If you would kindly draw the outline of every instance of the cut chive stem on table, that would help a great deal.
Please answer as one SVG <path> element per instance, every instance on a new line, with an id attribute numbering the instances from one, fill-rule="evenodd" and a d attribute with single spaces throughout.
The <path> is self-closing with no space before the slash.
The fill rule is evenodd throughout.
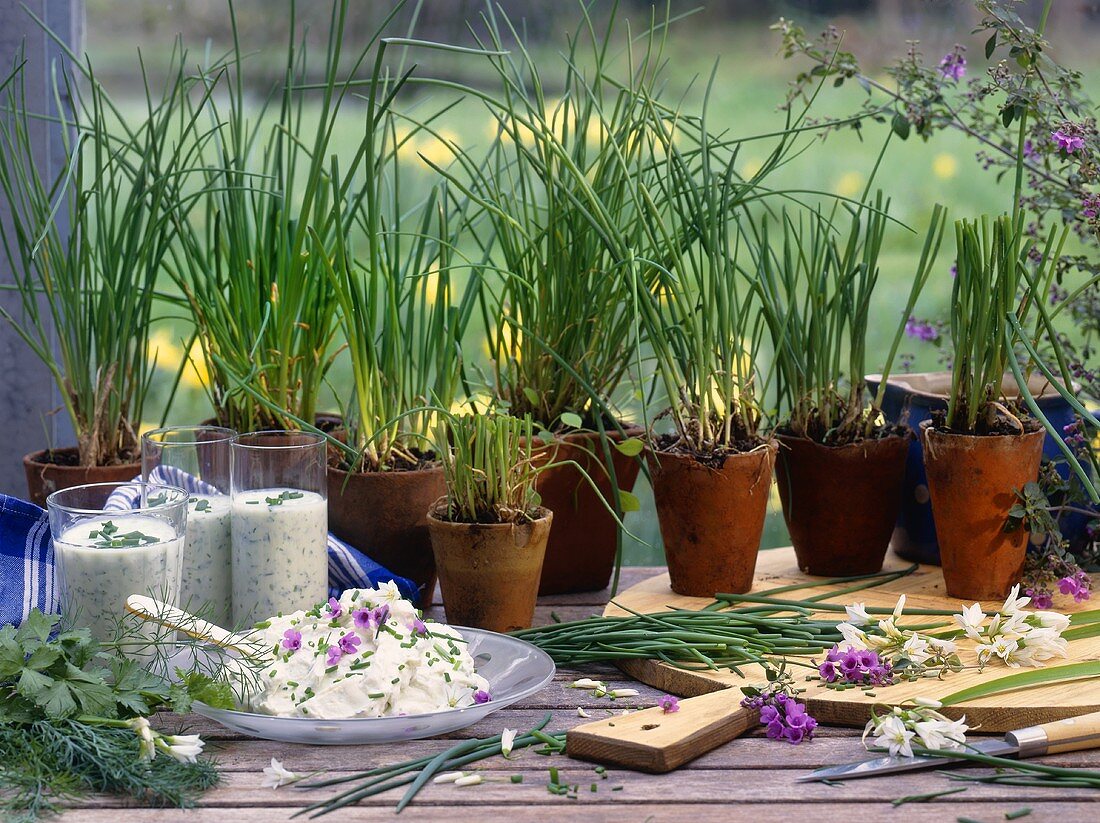
<path id="1" fill-rule="evenodd" d="M 354 787 L 304 808 L 293 816 L 311 813 L 309 817 L 319 817 L 341 808 L 355 804 L 364 799 L 401 786 L 409 786 L 396 807 L 396 813 L 402 811 L 435 776 L 443 772 L 458 771 L 462 767 L 501 753 L 501 735 L 487 738 L 463 740 L 439 754 L 335 778 L 296 783 L 297 789 L 317 789 L 359 781 Z M 553 716 L 549 713 L 525 735 L 517 736 L 513 744 L 513 751 L 537 745 L 545 746 L 538 752 L 561 753 L 565 748 L 565 732 L 547 733 L 543 730 Z"/>

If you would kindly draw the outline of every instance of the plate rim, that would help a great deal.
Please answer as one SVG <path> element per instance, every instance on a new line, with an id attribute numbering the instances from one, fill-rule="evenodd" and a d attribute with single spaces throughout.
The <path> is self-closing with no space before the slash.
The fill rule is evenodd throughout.
<path id="1" fill-rule="evenodd" d="M 285 723 L 315 724 L 320 723 L 358 724 L 371 721 L 400 721 L 404 722 L 445 717 L 457 717 L 475 706 L 447 709 L 426 713 L 372 717 L 320 718 L 275 715 L 244 711 L 237 709 L 222 709 L 194 700 L 191 709 L 196 713 L 218 721 L 218 715 L 227 715 L 234 719 L 256 719 L 264 721 L 276 720 Z M 548 672 L 540 681 L 512 695 L 505 701 L 492 700 L 483 705 L 490 706 L 486 715 L 507 707 L 540 691 L 553 680 L 557 670 L 556 664 L 548 653 L 528 641 L 506 634 L 478 628 L 447 624 L 464 635 L 469 634 L 502 638 L 509 642 L 519 644 L 535 652 L 536 657 L 541 657 L 548 666 Z"/>

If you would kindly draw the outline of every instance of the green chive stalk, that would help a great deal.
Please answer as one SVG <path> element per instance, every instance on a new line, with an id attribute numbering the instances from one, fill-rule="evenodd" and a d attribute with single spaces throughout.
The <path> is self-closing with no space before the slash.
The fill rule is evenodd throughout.
<path id="1" fill-rule="evenodd" d="M 246 66 L 240 43 L 237 17 L 230 4 L 234 48 L 227 59 L 205 68 L 202 81 L 225 92 L 204 104 L 213 137 L 194 173 L 201 181 L 201 198 L 181 203 L 177 216 L 183 242 L 173 249 L 172 274 L 191 311 L 203 353 L 211 370 L 210 397 L 220 423 L 244 432 L 269 427 L 296 428 L 295 419 L 314 422 L 325 377 L 336 356 L 337 297 L 325 266 L 329 253 L 349 233 L 356 211 L 340 204 L 358 197 L 352 186 L 373 148 L 370 128 L 334 180 L 330 163 L 333 135 L 353 93 L 355 74 L 373 52 L 379 60 L 382 30 L 405 3 L 399 1 L 358 52 L 346 58 L 344 45 L 348 0 L 333 2 L 320 84 L 304 86 L 311 72 L 305 40 L 298 41 L 296 2 L 289 2 L 289 33 L 282 79 L 256 114 L 247 112 Z M 241 378 L 252 391 L 238 391 Z M 383 71 L 376 59 L 373 78 Z"/>
<path id="2" fill-rule="evenodd" d="M 846 208 L 848 221 L 846 230 L 839 225 L 843 212 L 838 206 L 827 216 L 818 212 L 797 221 L 786 212 L 782 213 L 779 242 L 773 241 L 767 220 L 745 221 L 754 265 L 746 273 L 760 284 L 760 303 L 774 353 L 777 398 L 785 419 L 782 424 L 791 434 L 831 445 L 843 445 L 872 435 L 884 425 L 879 408 L 881 394 L 868 404 L 865 386 L 868 329 L 873 295 L 879 276 L 879 257 L 888 221 L 889 202 L 879 193 L 873 203 Z M 888 374 L 906 322 L 930 274 L 941 242 L 945 223 L 944 209 L 935 207 L 916 271 L 883 372 Z"/>
<path id="3" fill-rule="evenodd" d="M 485 257 L 477 269 L 484 282 L 479 306 L 488 336 L 492 388 L 503 408 L 516 415 L 529 414 L 550 428 L 578 418 L 594 430 L 613 415 L 608 409 L 630 368 L 633 321 L 629 298 L 633 262 L 666 257 L 662 221 L 668 204 L 647 199 L 656 190 L 656 164 L 668 127 L 653 120 L 653 102 L 659 82 L 666 25 L 655 25 L 629 46 L 629 76 L 621 82 L 609 79 L 610 44 L 617 20 L 613 11 L 606 29 L 599 32 L 581 4 L 583 19 L 561 60 L 565 77 L 550 82 L 508 18 L 489 6 L 483 16 L 489 35 L 479 46 L 499 53 L 489 58 L 502 88 L 497 94 L 461 86 L 460 91 L 482 102 L 497 125 L 497 136 L 484 160 L 460 154 L 453 169 L 435 168 L 472 201 L 470 232 Z M 547 87 L 562 89 L 560 99 L 550 99 Z M 456 89 L 456 84 L 434 79 L 433 84 Z M 690 141 L 689 129 L 680 129 L 680 137 Z"/>
<path id="4" fill-rule="evenodd" d="M 67 50 L 64 68 L 55 74 L 53 96 L 73 100 L 73 113 L 60 110 L 54 121 L 63 135 L 66 163 L 54 176 L 43 175 L 36 146 L 37 121 L 44 116 L 30 112 L 22 77 L 6 85 L 0 119 L 0 187 L 14 218 L 0 230 L 0 240 L 14 280 L 10 288 L 20 296 L 21 313 L 0 312 L 51 373 L 76 436 L 81 466 L 99 466 L 134 460 L 139 448 L 138 432 L 155 363 L 149 343 L 157 281 L 176 235 L 168 215 L 179 196 L 180 172 L 191 164 L 199 136 L 187 102 L 196 82 L 185 68 L 188 58 L 178 41 L 171 51 L 165 84 L 157 91 L 141 66 L 145 101 L 144 112 L 132 119 L 122 113 L 98 80 L 91 62 Z"/>
<path id="5" fill-rule="evenodd" d="M 437 435 L 447 490 L 444 511 L 439 514 L 453 523 L 504 523 L 521 522 L 532 518 L 540 500 L 534 486 L 538 471 L 533 464 L 535 433 L 530 415 L 521 418 L 505 415 L 445 415 L 439 420 Z"/>

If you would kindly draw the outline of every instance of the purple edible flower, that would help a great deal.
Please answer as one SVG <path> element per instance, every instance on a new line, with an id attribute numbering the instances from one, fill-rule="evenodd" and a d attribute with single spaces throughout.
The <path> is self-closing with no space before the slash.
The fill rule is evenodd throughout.
<path id="1" fill-rule="evenodd" d="M 367 630 L 380 627 L 388 620 L 390 611 L 387 603 L 381 606 L 373 609 L 361 609 L 355 610 L 352 614 L 353 620 L 356 627 L 362 629 Z"/>
<path id="2" fill-rule="evenodd" d="M 775 692 L 746 697 L 741 701 L 741 705 L 750 708 L 759 709 L 761 725 L 765 726 L 767 738 L 775 740 L 785 740 L 794 745 L 812 739 L 817 723 L 815 719 L 807 713 L 804 705 L 782 692 Z"/>
<path id="3" fill-rule="evenodd" d="M 965 75 L 967 62 L 963 54 L 966 48 L 960 45 L 956 45 L 953 51 L 944 56 L 939 64 L 939 68 L 941 75 L 944 79 L 950 79 L 957 82 Z"/>
<path id="4" fill-rule="evenodd" d="M 1067 154 L 1072 154 L 1085 147 L 1085 143 L 1084 138 L 1075 133 L 1075 129 L 1069 128 L 1070 124 L 1066 124 L 1060 129 L 1056 130 L 1051 133 L 1051 139 L 1057 145 L 1059 149 Z"/>
<path id="5" fill-rule="evenodd" d="M 338 645 L 340 650 L 343 654 L 352 655 L 356 653 L 358 647 L 362 641 L 354 632 L 348 632 L 340 638 Z"/>
<path id="6" fill-rule="evenodd" d="M 334 597 L 330 597 L 327 605 L 330 615 L 333 620 L 339 619 L 343 612 L 342 608 L 338 600 Z"/>
<path id="7" fill-rule="evenodd" d="M 343 651 L 339 645 L 328 646 L 326 661 L 328 666 L 332 666 L 337 665 L 343 655 Z"/>
<path id="8" fill-rule="evenodd" d="M 421 636 L 425 636 L 429 633 L 426 624 L 420 618 L 414 617 L 410 629 L 415 635 Z"/>
<path id="9" fill-rule="evenodd" d="M 475 704 L 484 704 L 489 702 L 493 699 L 488 691 L 479 689 L 473 694 L 473 700 Z"/>
<path id="10" fill-rule="evenodd" d="M 296 651 L 301 648 L 302 636 L 300 631 L 293 629 L 288 629 L 283 633 L 282 647 L 288 651 Z"/>
<path id="11" fill-rule="evenodd" d="M 935 326 L 930 322 L 925 320 L 919 320 L 915 317 L 911 317 L 906 321 L 905 331 L 908 336 L 927 342 L 934 342 L 940 337 L 939 332 Z"/>
<path id="12" fill-rule="evenodd" d="M 1075 602 L 1081 602 L 1090 598 L 1091 581 L 1089 577 L 1085 572 L 1078 570 L 1074 575 L 1061 578 L 1057 583 L 1060 592 L 1065 595 L 1073 595 Z"/>
<path id="13" fill-rule="evenodd" d="M 819 674 L 826 683 L 844 682 L 865 685 L 884 685 L 892 682 L 892 672 L 890 662 L 882 661 L 876 652 L 871 650 L 848 648 L 842 652 L 835 644 L 818 667 Z"/>
<path id="14" fill-rule="evenodd" d="M 680 707 L 679 706 L 678 698 L 672 695 L 665 694 L 658 698 L 657 705 L 662 709 L 664 713 L 673 713 L 678 711 Z"/>

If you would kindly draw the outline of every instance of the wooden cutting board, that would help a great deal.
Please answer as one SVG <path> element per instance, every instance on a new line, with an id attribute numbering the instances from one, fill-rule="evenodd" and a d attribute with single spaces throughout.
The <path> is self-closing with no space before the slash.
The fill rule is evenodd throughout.
<path id="1" fill-rule="evenodd" d="M 744 679 L 732 672 L 689 671 L 649 660 L 622 661 L 619 668 L 636 679 L 671 694 L 695 700 L 681 702 L 681 712 L 665 715 L 657 708 L 579 726 L 569 734 L 570 755 L 655 772 L 667 771 L 738 735 L 756 720 L 752 713 L 736 710 L 742 695 L 739 687 L 765 683 L 764 671 L 757 665 L 743 666 Z M 943 709 L 951 718 L 966 714 L 968 724 L 982 733 L 1003 732 L 1100 710 L 1100 679 L 1092 678 L 1008 692 Z M 981 674 L 975 669 L 877 688 L 871 697 L 858 688 L 838 691 L 796 672 L 796 686 L 805 690 L 801 696 L 811 714 L 822 724 L 861 726 L 869 719 L 871 707 L 888 702 L 893 705 L 917 696 L 938 699 L 971 686 L 1021 671 L 999 663 L 990 663 Z M 940 567 L 922 565 L 916 572 L 891 582 L 833 599 L 841 605 L 862 601 L 866 606 L 893 607 L 901 594 L 906 594 L 906 608 L 960 609 L 962 602 L 947 597 Z M 643 613 L 660 612 L 668 608 L 699 609 L 713 601 L 677 595 L 671 591 L 667 574 L 660 574 L 622 592 L 605 608 L 605 616 L 625 615 L 628 609 Z M 799 571 L 792 548 L 762 551 L 757 564 L 754 592 L 813 580 Z M 1100 636 L 1069 642 L 1069 658 L 1055 658 L 1048 666 L 1100 660 Z M 1071 598 L 1057 597 L 1054 609 L 1067 613 L 1100 608 L 1096 602 L 1073 603 Z M 975 664 L 974 643 L 962 637 L 957 643 L 964 665 Z M 842 586 L 813 586 L 778 597 L 801 599 Z M 911 564 L 890 554 L 883 570 L 904 569 Z M 902 623 L 953 622 L 950 617 L 903 618 Z M 981 604 L 988 613 L 998 610 L 1001 602 L 986 601 Z M 844 613 L 822 612 L 821 617 L 844 620 Z"/>

